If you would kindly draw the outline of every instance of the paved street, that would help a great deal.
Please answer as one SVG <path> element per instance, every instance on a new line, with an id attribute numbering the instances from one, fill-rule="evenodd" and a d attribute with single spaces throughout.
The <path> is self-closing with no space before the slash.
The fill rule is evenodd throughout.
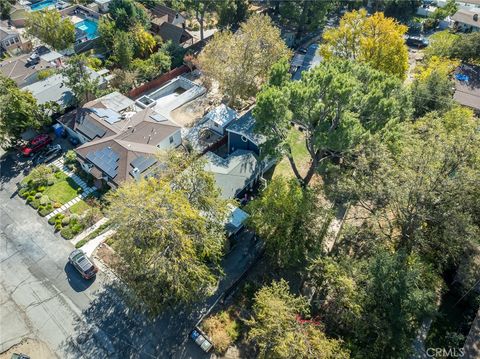
<path id="1" fill-rule="evenodd" d="M 187 337 L 189 331 L 201 316 L 226 288 L 241 275 L 252 259 L 252 243 L 245 241 L 236 247 L 229 255 L 224 267 L 226 278 L 221 281 L 217 294 L 192 308 L 183 310 L 173 310 L 155 319 L 150 319 L 129 308 L 125 303 L 121 288 L 110 273 L 99 273 L 94 281 L 85 281 L 66 261 L 74 245 L 54 234 L 46 220 L 40 217 L 16 195 L 16 184 L 22 177 L 27 166 L 5 155 L 1 162 L 0 193 L 0 298 L 1 302 L 0 333 L 0 353 L 25 338 L 39 339 L 44 342 L 61 358 L 200 358 L 205 356 Z"/>

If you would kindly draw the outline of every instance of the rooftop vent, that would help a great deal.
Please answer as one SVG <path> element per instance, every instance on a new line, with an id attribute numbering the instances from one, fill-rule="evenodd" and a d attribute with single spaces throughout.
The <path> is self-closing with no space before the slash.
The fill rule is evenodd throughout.
<path id="1" fill-rule="evenodd" d="M 478 14 L 474 14 L 473 16 L 473 20 L 476 21 L 478 21 Z"/>

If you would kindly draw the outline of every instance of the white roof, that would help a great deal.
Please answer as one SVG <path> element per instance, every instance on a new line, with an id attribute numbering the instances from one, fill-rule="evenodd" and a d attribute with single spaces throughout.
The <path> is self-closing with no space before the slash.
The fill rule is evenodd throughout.
<path id="1" fill-rule="evenodd" d="M 221 104 L 212 110 L 204 117 L 205 121 L 211 121 L 223 127 L 224 127 L 237 118 L 237 112 L 224 104 Z"/>
<path id="2" fill-rule="evenodd" d="M 63 57 L 63 55 L 58 52 L 54 51 L 50 51 L 50 52 L 40 56 L 41 59 L 48 62 L 52 62 L 58 59 Z"/>

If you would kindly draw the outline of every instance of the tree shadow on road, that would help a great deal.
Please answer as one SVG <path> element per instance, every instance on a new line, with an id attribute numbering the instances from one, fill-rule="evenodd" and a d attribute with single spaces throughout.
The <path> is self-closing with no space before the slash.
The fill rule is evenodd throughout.
<path id="1" fill-rule="evenodd" d="M 31 168 L 32 168 L 32 164 L 30 160 L 19 155 L 11 152 L 6 152 L 0 159 L 0 189 L 3 189 L 5 184 L 9 182 L 21 174 L 27 175 Z"/>
<path id="2" fill-rule="evenodd" d="M 133 305 L 122 285 L 117 282 L 113 282 L 104 286 L 90 306 L 81 313 L 81 318 L 76 321 L 75 328 L 76 336 L 64 344 L 64 350 L 74 355 L 80 353 L 87 358 L 98 358 L 102 357 L 115 358 L 169 358 L 178 357 L 177 353 L 188 338 L 188 334 L 198 318 L 198 313 L 189 308 L 171 310 L 167 310 L 160 316 L 156 318 L 150 318 L 137 306 Z"/>

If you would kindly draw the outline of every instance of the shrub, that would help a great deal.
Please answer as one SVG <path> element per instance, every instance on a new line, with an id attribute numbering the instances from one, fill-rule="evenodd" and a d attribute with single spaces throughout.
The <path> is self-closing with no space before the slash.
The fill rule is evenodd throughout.
<path id="1" fill-rule="evenodd" d="M 240 335 L 238 323 L 233 319 L 231 317 L 229 313 L 224 311 L 208 318 L 202 323 L 202 327 L 208 336 L 212 341 L 216 349 L 220 353 L 224 353 L 233 343 Z"/>
<path id="2" fill-rule="evenodd" d="M 65 216 L 61 221 L 61 222 L 63 226 L 67 226 L 70 222 L 70 218 L 69 216 Z"/>
<path id="3" fill-rule="evenodd" d="M 53 166 L 53 169 L 54 173 L 58 173 L 61 172 L 60 168 L 56 167 L 58 166 Z"/>
<path id="4" fill-rule="evenodd" d="M 77 248 L 77 249 L 81 247 L 89 241 L 87 239 L 83 239 L 81 240 L 80 241 L 76 243 L 75 248 Z"/>
<path id="5" fill-rule="evenodd" d="M 46 186 L 39 186 L 37 189 L 38 192 L 44 192 L 46 188 L 44 187 Z"/>
<path id="6" fill-rule="evenodd" d="M 47 184 L 49 178 L 51 178 L 52 172 L 53 172 L 51 168 L 44 165 L 39 165 L 30 172 L 29 177 L 32 180 L 28 182 L 34 187 L 43 186 Z"/>
<path id="7" fill-rule="evenodd" d="M 39 200 L 40 205 L 46 205 L 50 203 L 50 200 L 48 196 L 46 195 L 42 195 Z"/>
<path id="8" fill-rule="evenodd" d="M 37 192 L 34 196 L 37 200 L 38 199 L 42 197 L 42 193 L 41 192 Z"/>
<path id="9" fill-rule="evenodd" d="M 22 198 L 24 198 L 28 196 L 29 192 L 28 188 L 23 188 L 19 190 L 18 195 Z"/>
<path id="10" fill-rule="evenodd" d="M 54 228 L 56 232 L 62 229 L 61 223 L 56 223 Z"/>
<path id="11" fill-rule="evenodd" d="M 62 178 L 63 173 L 59 171 L 54 174 L 55 178 L 59 179 Z"/>
<path id="12" fill-rule="evenodd" d="M 83 231 L 84 227 L 84 226 L 78 223 L 71 225 L 68 227 L 71 228 L 72 231 L 75 235 Z"/>
<path id="13" fill-rule="evenodd" d="M 48 179 L 47 184 L 49 186 L 51 186 L 55 183 L 53 179 L 49 178 L 51 179 Z"/>
<path id="14" fill-rule="evenodd" d="M 71 164 L 75 163 L 77 158 L 77 154 L 72 150 L 68 150 L 70 151 L 67 151 L 64 157 L 65 163 L 66 164 Z"/>
<path id="15" fill-rule="evenodd" d="M 67 168 L 71 171 L 73 171 L 75 169 L 75 165 L 73 164 L 67 164 Z"/>
<path id="16" fill-rule="evenodd" d="M 35 198 L 34 196 L 30 195 L 29 195 L 26 200 L 27 204 L 28 203 L 32 202 Z"/>
<path id="17" fill-rule="evenodd" d="M 83 193 L 83 189 L 84 188 L 80 187 L 78 188 L 77 189 L 77 194 L 79 194 Z"/>
<path id="18" fill-rule="evenodd" d="M 53 217 L 52 217 L 48 219 L 48 223 L 51 225 L 54 225 L 56 223 L 56 219 L 54 215 Z"/>
<path id="19" fill-rule="evenodd" d="M 60 233 L 63 238 L 68 240 L 72 239 L 75 235 L 71 229 L 70 227 L 66 227 L 62 229 Z"/>
<path id="20" fill-rule="evenodd" d="M 32 208 L 37 209 L 39 208 L 40 204 L 38 199 L 35 199 L 29 203 Z"/>
<path id="21" fill-rule="evenodd" d="M 61 207 L 63 205 L 61 203 L 57 202 L 56 201 L 53 205 L 53 209 L 54 207 L 56 209 Z"/>
<path id="22" fill-rule="evenodd" d="M 52 209 L 47 207 L 44 207 L 40 208 L 40 206 L 38 212 L 40 216 L 44 217 L 52 211 Z"/>

